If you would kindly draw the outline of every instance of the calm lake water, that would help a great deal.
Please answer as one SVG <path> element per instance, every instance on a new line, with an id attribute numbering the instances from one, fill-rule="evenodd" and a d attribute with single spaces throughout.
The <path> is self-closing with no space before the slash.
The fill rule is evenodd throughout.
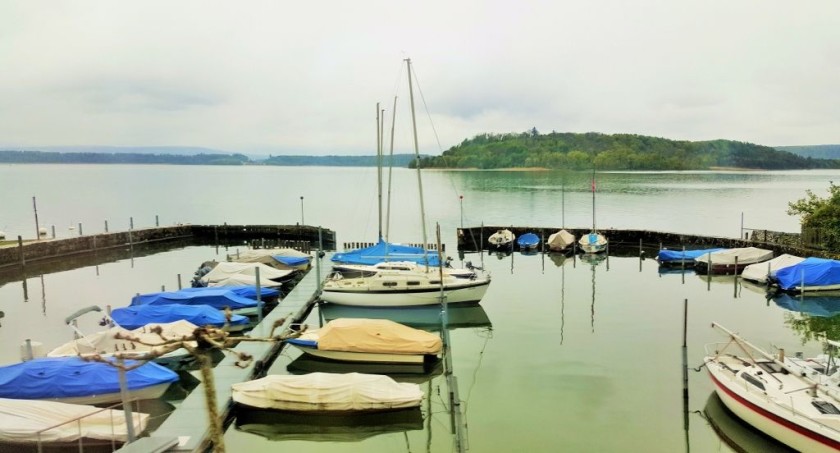
<path id="1" fill-rule="evenodd" d="M 769 349 L 771 344 L 808 354 L 818 353 L 819 344 L 805 341 L 793 326 L 807 324 L 809 314 L 790 311 L 730 278 L 707 279 L 690 273 L 660 273 L 655 260 L 613 257 L 595 264 L 546 256 L 468 254 L 466 259 L 486 267 L 494 279 L 479 309 L 451 332 L 453 366 L 463 407 L 470 452 L 535 451 L 731 451 L 702 414 L 714 389 L 705 372 L 689 372 L 689 404 L 683 405 L 681 357 L 684 300 L 688 300 L 688 364 L 693 367 L 702 364 L 703 345 L 723 338 L 709 327 L 714 320 Z M 0 228 L 10 236 L 34 236 L 32 197 L 37 196 L 40 225 L 55 226 L 57 237 L 77 235 L 80 222 L 85 234 L 103 231 L 106 219 L 112 231 L 126 229 L 132 216 L 136 228 L 174 223 L 289 224 L 300 222 L 335 229 L 339 241 L 373 241 L 377 233 L 375 169 L 340 168 L 0 165 L 0 190 L 5 195 L 0 217 Z M 745 227 L 797 232 L 799 220 L 786 214 L 787 203 L 805 196 L 807 188 L 822 196 L 839 171 L 746 172 L 598 173 L 596 219 L 598 228 L 631 228 L 734 237 L 740 234 L 742 212 Z M 97 266 L 51 273 L 0 285 L 2 363 L 19 360 L 18 346 L 28 337 L 51 348 L 73 336 L 63 318 L 80 307 L 96 304 L 126 305 L 134 293 L 176 288 L 178 273 L 187 281 L 202 260 L 223 258 L 226 250 L 203 246 L 187 246 L 156 254 L 123 258 Z M 429 238 L 438 222 L 450 255 L 455 256 L 455 234 L 463 216 L 464 226 L 503 225 L 586 228 L 593 222 L 589 174 L 548 172 L 427 172 L 423 173 Z M 439 375 L 398 377 L 420 383 L 428 398 L 420 419 L 312 434 L 262 436 L 232 426 L 225 435 L 229 451 L 411 451 L 446 452 L 454 450 L 445 378 Z M 421 241 L 416 172 L 397 168 L 392 191 L 391 241 Z M 288 366 L 305 368 L 296 351 L 286 350 L 271 371 L 286 374 Z M 98 329 L 96 315 L 81 319 L 80 329 L 89 333 Z M 747 451 L 765 451 L 769 447 L 750 445 L 738 446 Z M 316 325 L 322 313 L 315 309 L 308 322 Z"/>

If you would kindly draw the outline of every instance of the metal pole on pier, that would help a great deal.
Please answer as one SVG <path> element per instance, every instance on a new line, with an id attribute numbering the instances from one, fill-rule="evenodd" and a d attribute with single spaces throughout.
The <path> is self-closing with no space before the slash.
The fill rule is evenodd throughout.
<path id="1" fill-rule="evenodd" d="M 304 217 L 304 197 L 302 196 L 300 196 L 301 206 L 301 225 L 303 225 L 305 224 Z"/>
<path id="2" fill-rule="evenodd" d="M 122 358 L 118 358 L 117 363 L 121 400 L 126 420 L 127 434 L 127 443 L 131 443 L 136 439 L 134 429 L 133 417 L 130 402 L 128 398 L 127 382 L 126 378 L 125 363 Z"/>
<path id="3" fill-rule="evenodd" d="M 459 195 L 460 205 L 460 226 L 462 230 L 464 226 L 463 204 L 463 195 Z"/>
<path id="4" fill-rule="evenodd" d="M 263 316 L 263 302 L 261 298 L 260 271 L 259 267 L 255 267 L 256 292 L 257 304 L 258 320 L 258 324 L 262 322 Z"/>
<path id="5" fill-rule="evenodd" d="M 40 235 L 41 237 L 37 210 L 36 198 L 34 195 L 32 198 L 33 204 L 33 208 L 35 221 L 36 231 L 36 240 L 40 240 Z"/>

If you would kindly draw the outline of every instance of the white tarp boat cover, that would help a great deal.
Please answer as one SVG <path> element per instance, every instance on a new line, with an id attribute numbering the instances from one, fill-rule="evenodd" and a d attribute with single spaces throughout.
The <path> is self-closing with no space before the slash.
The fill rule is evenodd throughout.
<path id="1" fill-rule="evenodd" d="M 511 242 L 515 239 L 515 236 L 510 230 L 504 229 L 503 230 L 499 230 L 488 238 L 488 242 L 492 245 L 497 246 L 507 244 Z"/>
<path id="2" fill-rule="evenodd" d="M 180 320 L 169 323 L 149 324 L 131 331 L 118 326 L 71 341 L 52 350 L 46 356 L 51 357 L 73 356 L 83 354 L 114 354 L 119 352 L 140 353 L 151 351 L 159 347 L 150 345 L 162 343 L 165 341 L 162 337 L 173 340 L 192 335 L 197 326 L 187 320 Z M 139 340 L 138 342 L 115 338 L 116 333 L 124 337 L 128 335 Z M 161 328 L 161 334 L 152 333 L 152 328 Z"/>
<path id="3" fill-rule="evenodd" d="M 344 412 L 349 411 L 373 411 L 417 407 L 422 403 L 423 393 L 418 384 L 408 383 L 398 383 L 388 376 L 356 373 L 341 374 L 316 372 L 303 375 L 269 375 L 263 378 L 232 385 L 232 399 L 238 403 L 259 408 L 294 411 Z"/>
<path id="4" fill-rule="evenodd" d="M 245 263 L 219 262 L 214 268 L 200 279 L 204 283 L 210 286 L 245 285 L 256 285 L 256 268 L 259 268 L 260 278 L 260 284 L 263 286 L 270 286 L 273 284 L 269 280 L 275 281 L 285 278 L 295 271 L 291 270 L 281 270 L 259 263 Z"/>
<path id="5" fill-rule="evenodd" d="M 312 257 L 308 254 L 291 248 L 276 248 L 272 249 L 249 249 L 230 257 L 230 261 L 244 263 L 262 263 L 280 269 L 305 269 L 310 265 Z"/>
<path id="6" fill-rule="evenodd" d="M 103 409 L 88 405 L 72 404 L 40 400 L 23 400 L 0 398 L 0 441 L 8 442 L 27 443 L 38 441 L 38 431 L 66 422 L 68 423 L 40 433 L 40 441 L 45 442 L 72 442 L 82 438 L 125 442 L 127 438 L 127 427 L 123 410 Z M 145 429 L 148 419 L 148 414 L 133 412 L 134 432 L 139 433 Z M 82 423 L 76 423 L 74 419 L 80 419 Z"/>
<path id="7" fill-rule="evenodd" d="M 784 254 L 768 261 L 749 265 L 744 268 L 742 275 L 743 279 L 749 280 L 761 283 L 766 283 L 768 274 L 774 274 L 777 270 L 803 262 L 804 258 L 788 254 Z"/>
<path id="8" fill-rule="evenodd" d="M 441 338 L 435 334 L 403 325 L 387 319 L 341 318 L 330 321 L 322 328 L 312 332 L 307 332 L 300 338 L 318 341 L 318 349 L 337 351 L 399 354 L 436 354 L 440 353 L 442 346 Z"/>
<path id="9" fill-rule="evenodd" d="M 700 256 L 694 259 L 698 262 L 708 263 L 710 255 L 712 265 L 730 265 L 735 264 L 736 257 L 739 264 L 746 264 L 763 262 L 773 257 L 773 251 L 754 247 L 747 247 L 745 248 L 738 248 L 728 249 Z"/>
<path id="10" fill-rule="evenodd" d="M 563 229 L 559 231 L 550 235 L 547 242 L 550 250 L 561 250 L 566 249 L 569 245 L 573 244 L 575 240 L 575 236 L 570 233 L 567 230 Z"/>

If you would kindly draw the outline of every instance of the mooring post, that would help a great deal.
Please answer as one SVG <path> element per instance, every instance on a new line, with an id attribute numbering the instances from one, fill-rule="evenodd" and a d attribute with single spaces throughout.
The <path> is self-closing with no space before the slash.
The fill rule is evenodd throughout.
<path id="1" fill-rule="evenodd" d="M 158 227 L 159 227 L 159 215 L 156 214 L 155 217 L 155 226 Z"/>
<path id="2" fill-rule="evenodd" d="M 36 198 L 34 195 L 32 198 L 34 215 L 35 219 L 36 233 L 36 240 L 40 240 L 40 235 L 41 237 L 37 210 Z"/>
<path id="3" fill-rule="evenodd" d="M 83 236 L 83 235 L 82 222 L 78 223 L 79 236 Z"/>
<path id="4" fill-rule="evenodd" d="M 51 228 L 51 233 L 52 239 L 54 239 L 56 238 L 55 225 L 52 225 Z"/>
<path id="5" fill-rule="evenodd" d="M 737 292 L 739 276 L 738 271 L 738 258 L 739 257 L 735 256 L 735 265 L 734 292 L 734 297 L 737 298 Z"/>
<path id="6" fill-rule="evenodd" d="M 177 280 L 178 290 L 180 290 L 182 289 L 182 285 L 181 274 L 177 274 Z"/>
<path id="7" fill-rule="evenodd" d="M 317 291 L 320 297 L 320 293 L 322 286 L 321 275 L 320 271 L 321 263 L 320 261 L 323 254 L 323 248 L 322 229 L 320 225 L 318 228 L 318 250 L 316 253 L 316 273 Z"/>
<path id="8" fill-rule="evenodd" d="M 133 230 L 134 226 L 133 219 L 133 217 L 130 217 L 130 230 Z"/>
<path id="9" fill-rule="evenodd" d="M 165 285 L 161 285 L 161 292 L 165 292 Z"/>
<path id="10" fill-rule="evenodd" d="M 255 276 L 256 292 L 257 304 L 258 324 L 262 322 L 263 316 L 263 302 L 261 298 L 260 270 L 258 266 L 255 269 Z"/>
<path id="11" fill-rule="evenodd" d="M 106 219 L 104 222 L 104 229 L 105 233 L 108 233 L 109 231 L 108 226 L 108 222 Z"/>
<path id="12" fill-rule="evenodd" d="M 18 241 L 19 255 L 21 266 L 25 266 L 25 259 L 23 245 L 22 236 L 18 235 Z"/>
<path id="13" fill-rule="evenodd" d="M 683 368 L 683 396 L 684 402 L 687 402 L 689 397 L 688 388 L 688 371 L 687 348 L 687 319 L 688 299 L 684 299 L 684 308 L 683 331 L 682 356 Z"/>

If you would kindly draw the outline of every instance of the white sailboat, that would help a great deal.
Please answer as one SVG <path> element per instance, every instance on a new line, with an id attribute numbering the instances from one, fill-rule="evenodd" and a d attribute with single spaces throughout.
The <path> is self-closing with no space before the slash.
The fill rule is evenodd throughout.
<path id="1" fill-rule="evenodd" d="M 712 324 L 730 337 L 728 342 L 707 345 L 706 367 L 715 387 L 716 392 L 726 407 L 741 419 L 781 442 L 799 451 L 816 452 L 840 451 L 840 403 L 837 392 L 837 376 L 822 374 L 814 367 L 817 362 L 772 356 L 721 326 Z M 729 349 L 741 350 L 739 355 Z"/>
<path id="2" fill-rule="evenodd" d="M 341 266 L 327 277 L 322 288 L 321 299 L 327 302 L 344 305 L 374 307 L 415 306 L 430 305 L 439 303 L 441 295 L 445 296 L 448 303 L 478 303 L 484 295 L 490 283 L 490 275 L 477 275 L 473 270 L 450 270 L 424 265 L 412 266 L 390 263 L 355 267 Z M 421 222 L 424 244 L 428 244 L 422 182 L 413 93 L 411 62 L 407 59 L 409 89 L 418 187 L 419 191 Z M 430 251 L 423 248 L 424 259 L 420 263 L 441 262 L 441 256 L 436 260 L 430 260 Z"/>
<path id="3" fill-rule="evenodd" d="M 582 251 L 587 254 L 591 254 L 604 252 L 606 250 L 608 243 L 607 239 L 596 229 L 595 214 L 595 194 L 596 190 L 595 177 L 595 173 L 593 168 L 591 183 L 592 197 L 592 209 L 593 219 L 591 232 L 583 236 L 579 239 L 578 243 Z"/>
<path id="4" fill-rule="evenodd" d="M 562 225 L 560 230 L 550 235 L 546 243 L 548 250 L 553 252 L 566 253 L 571 252 L 576 239 L 574 235 L 565 229 L 565 178 L 564 176 L 561 188 L 561 217 Z"/>

